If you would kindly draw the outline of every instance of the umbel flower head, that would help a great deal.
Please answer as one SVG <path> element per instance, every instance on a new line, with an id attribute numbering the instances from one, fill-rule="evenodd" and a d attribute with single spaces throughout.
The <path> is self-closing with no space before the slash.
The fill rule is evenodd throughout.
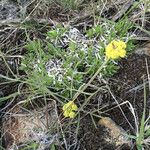
<path id="1" fill-rule="evenodd" d="M 74 118 L 76 115 L 75 111 L 78 109 L 77 105 L 72 101 L 70 101 L 64 105 L 63 108 L 63 113 L 65 117 L 67 117 Z"/>
<path id="2" fill-rule="evenodd" d="M 122 41 L 118 40 L 114 40 L 112 41 L 107 45 L 105 49 L 106 51 L 105 50 L 106 54 L 105 52 L 107 58 L 110 59 L 117 59 L 121 57 L 122 58 L 124 58 L 126 55 L 126 49 L 125 51 L 126 47 L 126 43 Z"/>

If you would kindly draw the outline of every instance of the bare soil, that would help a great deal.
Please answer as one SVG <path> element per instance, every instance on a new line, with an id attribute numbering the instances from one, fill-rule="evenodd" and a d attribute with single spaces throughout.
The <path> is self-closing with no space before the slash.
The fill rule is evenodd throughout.
<path id="1" fill-rule="evenodd" d="M 147 78 L 147 67 L 150 69 L 150 57 L 145 55 L 138 55 L 134 54 L 125 59 L 123 59 L 119 64 L 120 68 L 117 74 L 114 75 L 110 80 L 112 93 L 113 93 L 118 103 L 123 103 L 121 102 L 129 101 L 132 105 L 137 115 L 138 121 L 140 121 L 142 116 L 143 108 L 144 95 L 143 86 L 139 86 L 146 82 L 142 80 Z M 106 150 L 116 150 L 117 148 L 111 142 L 109 145 L 109 143 L 105 141 L 105 128 L 99 125 L 97 129 L 92 122 L 91 117 L 87 116 L 85 118 L 81 120 L 80 132 L 78 137 L 82 144 L 81 145 L 80 149 L 83 150 L 99 150 L 97 149 Z M 131 134 L 134 135 L 135 133 L 135 127 L 134 120 L 133 116 L 130 111 L 128 105 L 122 105 L 121 108 L 123 111 L 126 117 L 130 123 L 133 127 L 134 128 L 131 127 L 121 112 L 119 108 L 115 108 L 112 110 L 108 111 L 106 116 L 110 117 L 116 124 L 122 127 L 126 132 Z M 147 95 L 147 104 L 146 106 L 147 114 L 150 109 L 150 101 L 149 92 L 148 89 L 146 93 Z M 118 150 L 125 150 L 136 149 L 133 142 L 133 147 L 129 147 L 125 146 L 119 147 Z M 105 101 L 109 102 L 111 108 L 111 104 L 114 103 L 114 100 L 111 96 L 109 100 L 108 99 L 108 95 L 106 100 L 105 98 L 102 103 L 106 103 Z M 148 84 L 146 84 L 146 87 L 148 87 Z M 146 59 L 147 61 L 147 65 L 146 64 Z M 97 121 L 98 123 L 98 118 Z"/>

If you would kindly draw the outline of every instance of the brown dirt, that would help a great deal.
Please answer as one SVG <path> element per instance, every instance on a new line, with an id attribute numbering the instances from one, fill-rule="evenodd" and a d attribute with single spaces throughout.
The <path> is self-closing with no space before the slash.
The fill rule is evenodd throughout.
<path id="1" fill-rule="evenodd" d="M 26 110 L 19 105 L 14 106 L 16 107 L 11 108 L 8 110 L 6 115 L 4 115 L 2 120 L 3 124 L 2 129 L 4 134 L 3 137 L 6 149 L 10 149 L 12 148 L 14 143 L 18 146 L 20 150 L 24 148 L 22 148 L 23 144 L 24 144 L 32 140 L 38 142 L 36 143 L 40 144 L 41 150 L 45 150 L 41 147 L 46 147 L 51 143 L 51 140 L 53 140 L 51 136 L 56 136 L 52 134 L 55 133 L 57 128 L 58 123 L 57 125 L 58 120 L 57 119 L 56 106 L 55 107 L 56 103 L 53 101 L 52 101 L 46 106 L 42 107 L 38 107 L 31 110 L 31 112 L 28 110 Z M 49 127 L 51 130 L 48 135 L 47 133 L 49 130 Z M 42 141 L 46 141 L 48 142 L 44 144 Z M 50 138 L 49 139 L 49 140 L 46 139 Z"/>
<path id="2" fill-rule="evenodd" d="M 142 84 L 143 84 L 143 78 L 147 79 L 146 59 L 148 64 L 148 68 L 150 69 L 150 57 L 143 55 L 139 56 L 134 54 L 130 56 L 129 55 L 128 59 L 124 59 L 119 63 L 120 67 L 120 69 L 117 74 L 114 75 L 110 80 L 111 89 L 114 95 L 119 103 L 126 101 L 130 102 L 134 108 L 139 120 L 140 121 L 143 110 L 143 102 L 144 98 L 143 93 L 143 87 L 140 89 L 129 91 L 132 89 Z M 105 138 L 104 130 L 105 130 L 102 126 L 98 126 L 97 130 L 92 122 L 91 118 L 87 115 L 85 118 L 81 120 L 80 130 L 79 135 L 78 137 L 82 144 L 81 145 L 80 150 L 96 150 L 100 149 L 105 150 L 116 150 L 116 146 L 115 148 L 114 145 L 110 144 L 110 145 L 104 140 Z M 133 127 L 133 129 L 131 128 L 122 114 L 119 108 L 116 108 L 108 112 L 107 116 L 109 116 L 112 120 L 116 122 L 116 124 L 121 126 L 127 133 L 134 134 L 135 132 L 134 120 L 128 106 L 124 105 L 121 107 L 126 117 Z M 150 102 L 149 93 L 147 89 L 147 108 L 146 106 L 147 111 L 147 113 L 150 108 Z M 106 104 L 105 99 L 110 105 L 115 101 L 111 97 L 108 101 L 108 95 L 106 100 L 105 98 L 102 103 Z M 126 150 L 135 149 L 137 149 L 132 147 L 132 148 L 121 146 L 123 147 L 118 148 L 118 150 L 122 150 L 122 149 Z M 134 142 L 133 145 L 134 147 Z"/>

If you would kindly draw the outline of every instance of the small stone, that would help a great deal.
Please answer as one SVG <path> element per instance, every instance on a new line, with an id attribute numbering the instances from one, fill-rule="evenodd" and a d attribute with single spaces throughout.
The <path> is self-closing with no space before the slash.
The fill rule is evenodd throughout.
<path id="1" fill-rule="evenodd" d="M 16 4 L 12 2 L 14 1 L 6 0 L 2 0 L 4 1 L 0 1 L 0 20 L 5 20 L 6 18 L 6 20 L 10 19 L 14 19 L 17 18 L 18 13 L 18 9 L 17 5 L 14 5 Z"/>
<path id="2" fill-rule="evenodd" d="M 116 147 L 120 146 L 119 147 L 123 145 L 129 145 L 130 147 L 131 143 L 131 142 L 126 135 L 127 135 L 126 131 L 115 123 L 111 118 L 107 117 L 103 117 L 103 118 L 99 120 L 98 124 L 102 126 L 106 129 L 105 131 L 107 132 L 105 137 L 105 141 L 106 141 L 110 144 L 115 145 Z"/>
<path id="3" fill-rule="evenodd" d="M 27 143 L 33 142 L 34 143 L 38 146 L 37 150 L 43 150 L 52 144 L 52 143 L 57 142 L 57 135 L 56 131 L 58 126 L 57 127 L 58 118 L 55 105 L 56 105 L 54 101 L 51 101 L 47 106 L 39 108 L 36 108 L 32 110 L 27 110 L 18 105 L 7 111 L 3 118 L 2 123 L 3 138 L 4 140 L 5 146 L 7 150 L 14 150 L 19 149 Z M 50 131 L 52 132 L 50 134 L 49 130 Z"/>
<path id="4" fill-rule="evenodd" d="M 137 54 L 141 55 L 145 55 L 150 56 L 150 41 L 146 43 L 141 47 L 136 49 L 135 52 Z"/>

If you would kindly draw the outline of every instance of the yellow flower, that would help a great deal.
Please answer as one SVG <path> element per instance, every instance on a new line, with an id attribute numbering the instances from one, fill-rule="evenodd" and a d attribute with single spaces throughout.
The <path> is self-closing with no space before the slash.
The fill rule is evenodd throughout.
<path id="1" fill-rule="evenodd" d="M 70 101 L 63 106 L 63 111 L 65 111 L 71 109 L 72 109 L 72 105 L 74 105 L 74 102 L 72 101 Z"/>
<path id="2" fill-rule="evenodd" d="M 62 109 L 63 109 L 64 113 L 63 113 L 65 117 L 67 117 L 74 118 L 76 115 L 74 111 L 76 111 L 78 108 L 76 104 L 72 101 L 70 101 L 64 105 Z"/>
<path id="3" fill-rule="evenodd" d="M 65 117 L 69 117 L 69 113 L 70 114 L 68 111 L 64 111 L 64 115 Z"/>
<path id="4" fill-rule="evenodd" d="M 126 52 L 125 47 L 126 49 L 126 43 L 122 41 L 118 40 L 119 41 L 114 40 L 112 41 L 107 45 L 105 50 L 106 50 L 105 54 L 106 52 L 106 57 L 110 59 L 110 58 L 113 59 L 118 59 L 119 57 L 124 58 L 126 56 Z"/>
<path id="5" fill-rule="evenodd" d="M 70 112 L 69 115 L 70 118 L 74 118 L 76 116 L 75 112 Z"/>
<path id="6" fill-rule="evenodd" d="M 76 111 L 78 109 L 77 105 L 73 104 L 72 106 L 72 110 Z"/>

